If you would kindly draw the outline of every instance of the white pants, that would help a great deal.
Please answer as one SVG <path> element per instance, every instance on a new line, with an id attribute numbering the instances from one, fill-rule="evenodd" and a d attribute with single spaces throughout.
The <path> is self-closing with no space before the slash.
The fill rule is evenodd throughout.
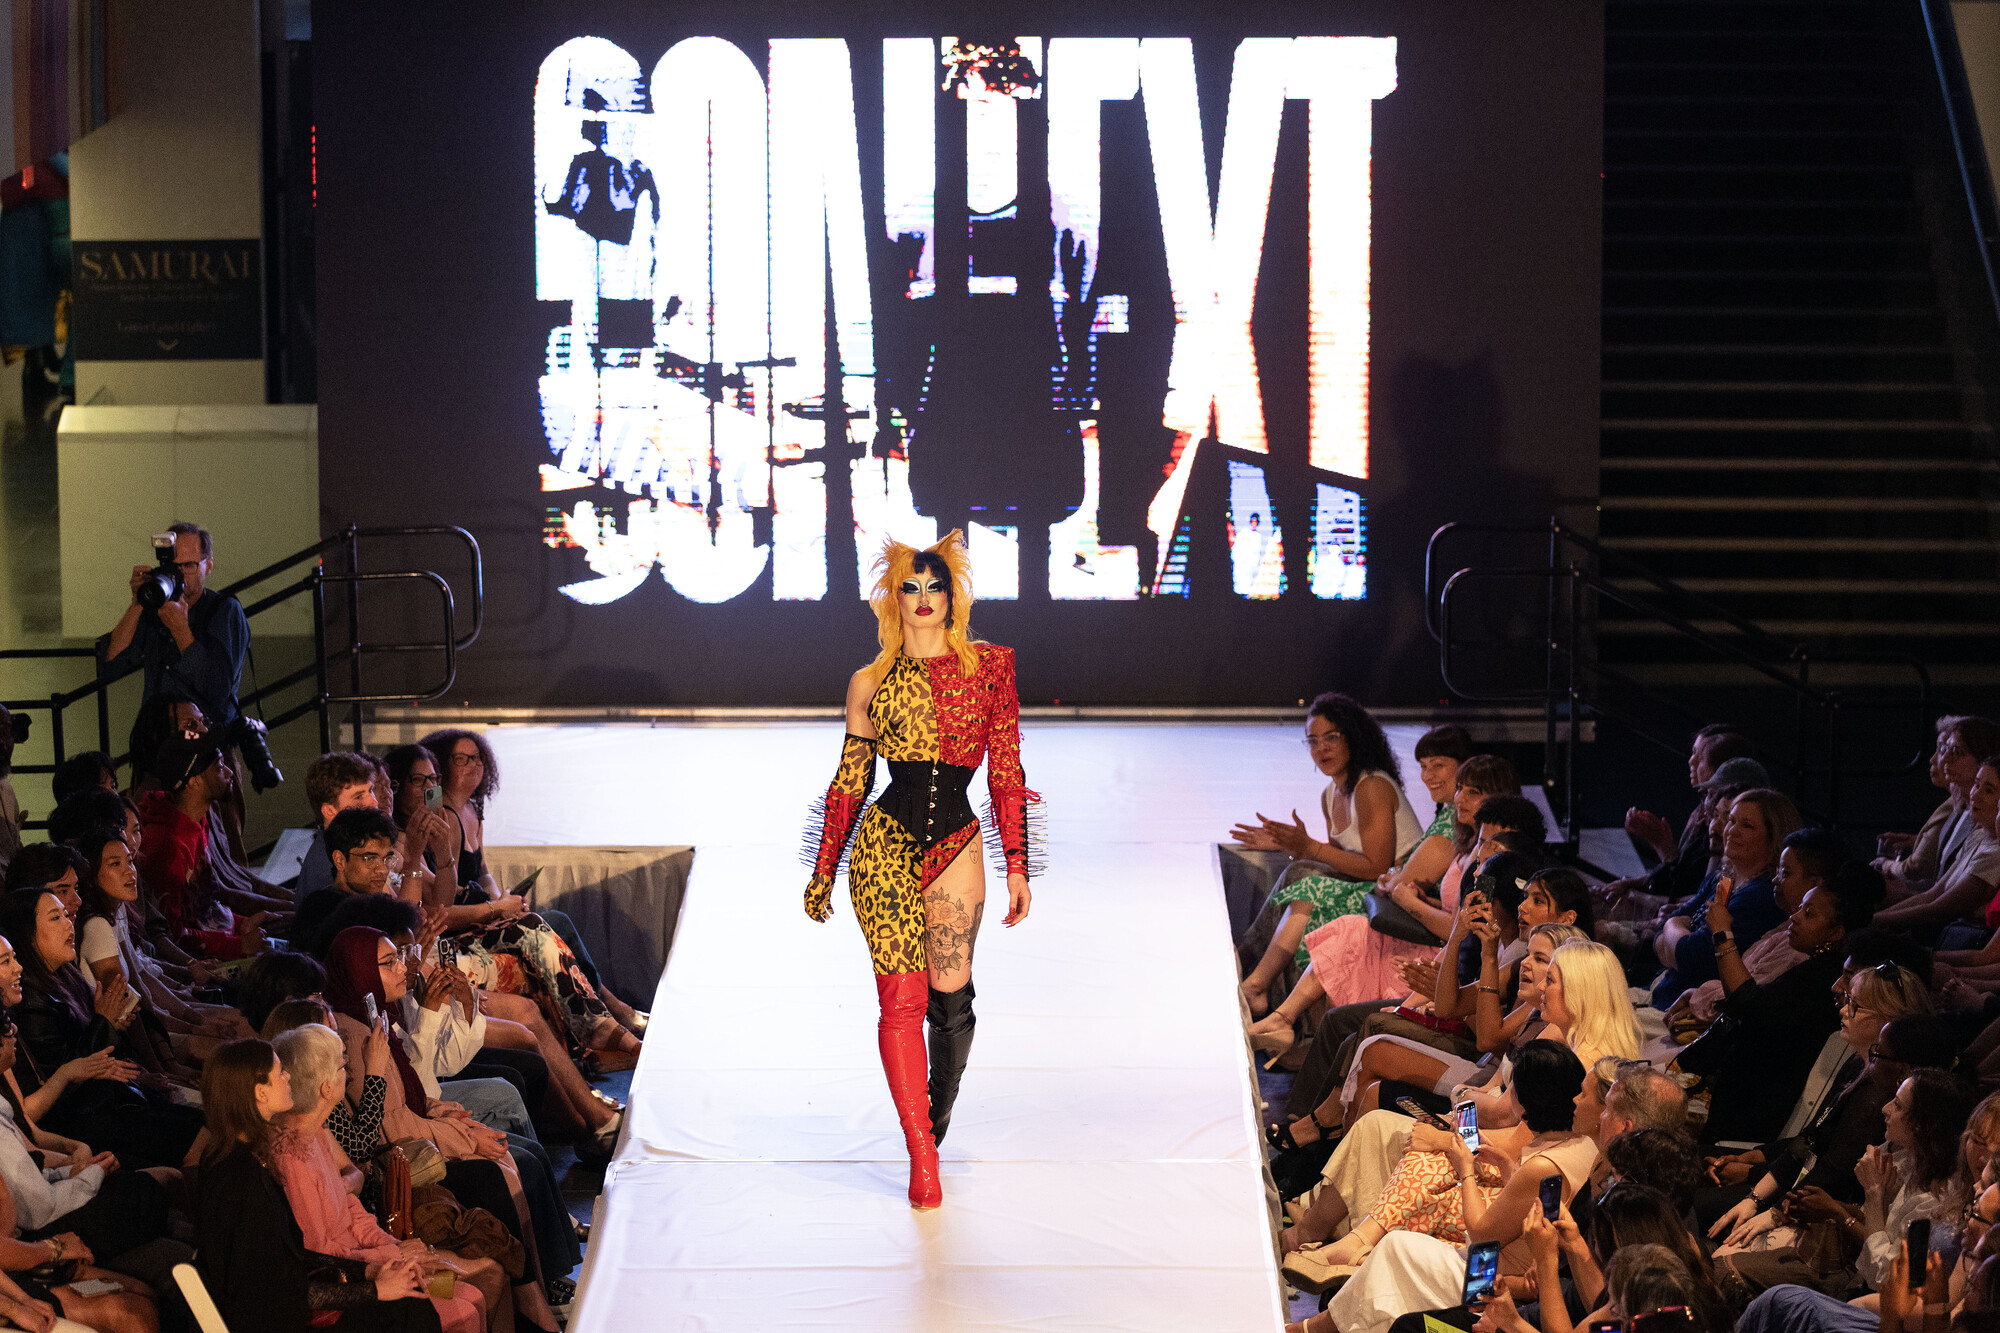
<path id="1" fill-rule="evenodd" d="M 1396 1319 L 1408 1313 L 1448 1308 L 1462 1303 L 1466 1264 L 1465 1249 L 1417 1232 L 1393 1231 L 1383 1237 L 1327 1307 L 1341 1333 L 1385 1333 Z"/>
<path id="2" fill-rule="evenodd" d="M 1414 1120 L 1396 1111 L 1379 1110 L 1364 1114 L 1342 1140 L 1323 1171 L 1324 1187 L 1337 1190 L 1347 1205 L 1348 1218 L 1336 1231 L 1342 1236 L 1371 1212 L 1397 1163 L 1407 1151 Z"/>
<path id="3" fill-rule="evenodd" d="M 1389 1034 L 1377 1034 L 1367 1038 L 1357 1047 L 1342 1089 L 1342 1105 L 1350 1108 L 1359 1094 L 1364 1054 L 1371 1045 L 1387 1043 L 1403 1047 L 1427 1059 L 1434 1060 L 1443 1067 L 1431 1090 L 1448 1096 L 1454 1087 L 1466 1081 L 1478 1072 L 1479 1066 L 1472 1062 L 1461 1059 L 1449 1052 L 1411 1039 Z"/>

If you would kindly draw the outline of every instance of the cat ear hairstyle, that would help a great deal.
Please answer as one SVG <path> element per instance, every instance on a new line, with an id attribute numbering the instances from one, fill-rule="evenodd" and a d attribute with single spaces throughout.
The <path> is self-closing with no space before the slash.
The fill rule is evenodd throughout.
<path id="1" fill-rule="evenodd" d="M 933 557 L 944 566 L 950 586 L 950 603 L 945 628 L 947 646 L 959 659 L 962 674 L 968 678 L 976 673 L 979 659 L 969 622 L 974 599 L 969 558 L 961 532 L 955 528 L 934 545 L 921 550 L 891 539 L 886 541 L 872 568 L 877 577 L 869 593 L 870 604 L 877 616 L 880 653 L 868 669 L 875 681 L 883 679 L 902 651 L 903 635 L 898 598 L 899 585 L 914 574 L 919 555 Z"/>

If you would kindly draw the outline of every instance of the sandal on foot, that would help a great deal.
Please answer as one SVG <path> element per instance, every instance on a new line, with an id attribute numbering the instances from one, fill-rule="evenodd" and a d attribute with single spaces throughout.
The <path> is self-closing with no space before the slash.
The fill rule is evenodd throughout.
<path id="1" fill-rule="evenodd" d="M 1267 1142 L 1273 1150 L 1282 1152 L 1295 1151 L 1312 1145 L 1300 1145 L 1293 1139 L 1290 1122 L 1268 1126 L 1266 1136 Z M 1321 1142 L 1341 1126 L 1330 1126 L 1318 1121 L 1315 1107 L 1307 1116 L 1321 1131 L 1320 1139 L 1313 1142 Z"/>

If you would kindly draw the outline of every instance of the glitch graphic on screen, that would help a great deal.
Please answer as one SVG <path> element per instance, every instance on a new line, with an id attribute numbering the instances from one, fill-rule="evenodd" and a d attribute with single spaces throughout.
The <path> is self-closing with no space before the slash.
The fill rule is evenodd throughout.
<path id="1" fill-rule="evenodd" d="M 562 595 L 589 606 L 619 602 L 656 575 L 690 602 L 812 602 L 861 590 L 885 537 L 926 546 L 954 526 L 967 532 L 980 600 L 1012 601 L 1039 580 L 1051 602 L 1189 597 L 1195 544 L 1226 542 L 1229 589 L 1239 599 L 1367 597 L 1368 509 L 1355 485 L 1370 477 L 1371 183 L 1376 101 L 1397 95 L 1395 36 L 1246 37 L 1198 71 L 1191 37 L 938 36 L 865 40 L 772 37 L 760 50 L 714 36 L 688 36 L 650 54 L 584 34 L 548 50 L 533 87 L 533 180 L 523 171 L 518 205 L 534 217 L 533 298 L 554 314 L 536 392 L 547 453 L 537 474 Z M 1279 336 L 1304 372 L 1302 466 L 1275 470 L 1259 352 Z M 1103 468 L 1110 422 L 1145 423 L 1171 439 L 1150 475 Z M 1227 457 L 1226 522 L 1200 524 L 1188 502 L 1189 479 L 1204 449 Z M 1106 170 L 1104 107 L 1139 104 L 1145 160 Z M 1304 188 L 1284 195 L 1300 216 L 1273 217 L 1273 173 L 1284 135 L 1303 136 Z M 1261 280 L 1302 289 L 1302 317 L 1253 337 Z M 1262 262 L 1274 226 L 1305 235 L 1303 270 L 1273 275 Z M 1170 300 L 1139 298 L 1127 278 L 1163 267 Z M 1306 548 L 1304 589 L 1287 584 L 1287 544 Z M 1105 542 L 1106 528 L 1152 540 Z M 1121 340 L 1156 351 L 1121 355 Z"/>

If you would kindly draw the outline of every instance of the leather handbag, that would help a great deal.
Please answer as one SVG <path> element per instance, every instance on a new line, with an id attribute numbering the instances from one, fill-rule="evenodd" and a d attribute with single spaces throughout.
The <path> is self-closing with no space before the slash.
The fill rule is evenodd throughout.
<path id="1" fill-rule="evenodd" d="M 1431 947 L 1441 947 L 1444 941 L 1393 899 L 1379 893 L 1371 891 L 1363 896 L 1363 907 L 1371 930 L 1404 942 Z"/>
<path id="2" fill-rule="evenodd" d="M 408 1162 L 410 1187 L 414 1189 L 442 1183 L 446 1170 L 446 1161 L 440 1150 L 431 1141 L 418 1137 L 409 1137 L 397 1141 L 393 1146 L 399 1149 Z"/>
<path id="3" fill-rule="evenodd" d="M 380 1222 L 383 1228 L 398 1240 L 408 1239 L 412 1233 L 410 1168 L 408 1160 L 398 1146 L 392 1144 L 378 1156 L 380 1179 Z"/>

